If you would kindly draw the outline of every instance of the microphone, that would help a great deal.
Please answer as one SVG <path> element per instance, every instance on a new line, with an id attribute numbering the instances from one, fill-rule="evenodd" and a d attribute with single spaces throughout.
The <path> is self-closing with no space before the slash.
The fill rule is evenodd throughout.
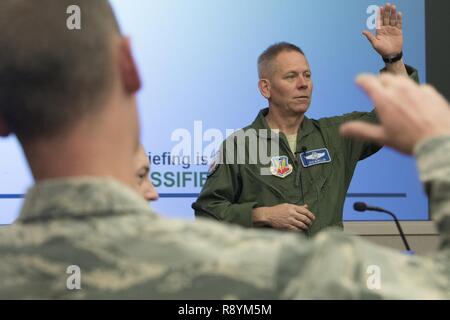
<path id="1" fill-rule="evenodd" d="M 380 207 L 377 207 L 369 206 L 365 203 L 361 202 L 356 202 L 358 203 L 354 203 L 354 210 L 360 212 L 371 211 L 382 212 L 387 214 L 391 216 L 394 220 L 398 230 L 400 234 L 406 249 L 409 253 L 411 250 L 404 233 L 402 229 L 398 219 L 395 214 Z"/>
<path id="2" fill-rule="evenodd" d="M 207 209 L 202 205 L 196 202 L 194 202 L 193 204 L 192 202 L 191 208 L 196 211 L 200 211 L 204 213 L 209 217 L 215 220 L 220 221 L 220 219 L 215 216 L 211 211 Z"/>
<path id="3" fill-rule="evenodd" d="M 300 151 L 296 151 L 295 154 L 296 156 L 302 153 L 306 153 L 308 149 L 306 146 L 302 146 Z"/>
<path id="4" fill-rule="evenodd" d="M 307 150 L 308 150 L 306 146 L 302 146 L 300 151 L 296 151 L 295 154 L 295 155 L 299 155 L 299 154 L 307 152 Z"/>

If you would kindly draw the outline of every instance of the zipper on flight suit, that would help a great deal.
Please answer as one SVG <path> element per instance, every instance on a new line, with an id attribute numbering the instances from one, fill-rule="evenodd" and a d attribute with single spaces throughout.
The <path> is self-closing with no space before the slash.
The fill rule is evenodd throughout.
<path id="1" fill-rule="evenodd" d="M 295 155 L 288 146 L 287 139 L 286 142 L 284 137 L 281 139 L 283 146 L 287 151 L 288 156 L 293 166 L 294 170 L 296 170 L 294 183 L 295 187 L 300 188 L 300 193 L 302 198 L 301 201 L 305 206 L 305 199 L 304 195 L 303 188 L 301 173 L 300 169 L 302 168 L 301 162 L 299 153 L 298 156 L 296 151 Z M 302 231 L 306 237 L 311 238 L 311 233 L 309 228 L 308 230 L 304 231 Z"/>
<path id="2" fill-rule="evenodd" d="M 297 151 L 294 155 L 285 137 L 280 135 L 281 139 L 282 145 L 285 149 L 285 151 L 287 150 L 288 157 L 289 157 L 295 171 L 295 175 L 294 184 L 296 188 L 300 188 L 301 190 L 302 201 L 304 202 L 304 195 L 302 182 L 301 171 L 300 173 L 301 166 L 300 159 L 300 155 L 297 155 Z"/>
<path id="3" fill-rule="evenodd" d="M 297 153 L 293 154 L 289 147 L 289 151 L 290 155 L 294 156 L 295 160 L 293 162 L 294 166 L 296 167 L 295 186 L 300 189 L 301 200 L 300 202 L 304 205 L 306 205 L 304 191 L 302 180 L 303 180 L 301 173 L 301 169 L 303 168 L 300 157 L 300 154 L 296 152 Z M 311 232 L 309 227 L 308 230 L 304 231 L 303 232 L 305 236 L 309 238 L 311 237 Z"/>

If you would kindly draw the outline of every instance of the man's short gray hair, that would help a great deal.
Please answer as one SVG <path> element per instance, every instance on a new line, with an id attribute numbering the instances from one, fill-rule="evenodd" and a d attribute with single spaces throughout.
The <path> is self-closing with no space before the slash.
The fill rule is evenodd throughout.
<path id="1" fill-rule="evenodd" d="M 265 50 L 258 58 L 258 74 L 260 79 L 269 78 L 273 71 L 273 62 L 280 53 L 285 52 L 289 52 L 293 51 L 304 55 L 304 52 L 297 46 L 293 44 L 285 42 L 281 42 L 272 45 Z"/>

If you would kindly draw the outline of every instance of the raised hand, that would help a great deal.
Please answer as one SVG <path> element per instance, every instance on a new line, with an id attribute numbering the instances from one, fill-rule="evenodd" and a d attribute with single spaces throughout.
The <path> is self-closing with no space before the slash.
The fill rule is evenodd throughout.
<path id="1" fill-rule="evenodd" d="M 377 52 L 383 57 L 389 57 L 398 55 L 403 49 L 402 13 L 398 12 L 396 6 L 388 3 L 386 5 L 381 7 L 377 19 L 377 27 L 375 36 L 370 31 L 366 30 L 363 33 L 367 38 Z"/>

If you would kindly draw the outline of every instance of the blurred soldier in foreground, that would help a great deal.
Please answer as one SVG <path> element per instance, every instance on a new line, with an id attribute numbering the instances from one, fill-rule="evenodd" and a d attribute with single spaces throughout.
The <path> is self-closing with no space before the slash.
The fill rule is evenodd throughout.
<path id="1" fill-rule="evenodd" d="M 420 89 L 403 79 L 401 87 L 374 79 L 369 94 L 387 114 L 393 110 L 402 110 L 395 124 L 403 123 L 401 134 L 389 129 L 390 120 L 383 122 L 383 142 L 406 151 L 416 149 L 422 176 L 430 193 L 439 229 L 445 239 L 441 252 L 432 257 L 409 257 L 336 232 L 326 232 L 309 242 L 300 235 L 248 230 L 209 222 L 192 223 L 164 219 L 155 214 L 135 190 L 135 154 L 139 147 L 139 129 L 135 95 L 141 85 L 128 40 L 121 36 L 111 8 L 106 0 L 2 0 L 0 14 L 0 136 L 15 134 L 21 143 L 36 182 L 28 192 L 18 222 L 0 231 L 0 298 L 101 299 L 107 298 L 182 299 L 206 299 L 391 298 L 450 298 L 450 253 L 448 242 L 450 208 L 449 115 L 448 104 L 429 88 Z M 76 3 L 83 11 L 82 30 L 70 31 L 65 28 L 63 17 L 68 6 Z M 431 115 L 435 121 L 424 132 L 420 128 Z M 379 271 L 375 282 L 367 272 L 375 268 Z M 403 141 L 400 136 L 414 136 Z M 420 99 L 414 99 L 420 90 Z M 401 107 L 406 100 L 408 107 Z"/>

